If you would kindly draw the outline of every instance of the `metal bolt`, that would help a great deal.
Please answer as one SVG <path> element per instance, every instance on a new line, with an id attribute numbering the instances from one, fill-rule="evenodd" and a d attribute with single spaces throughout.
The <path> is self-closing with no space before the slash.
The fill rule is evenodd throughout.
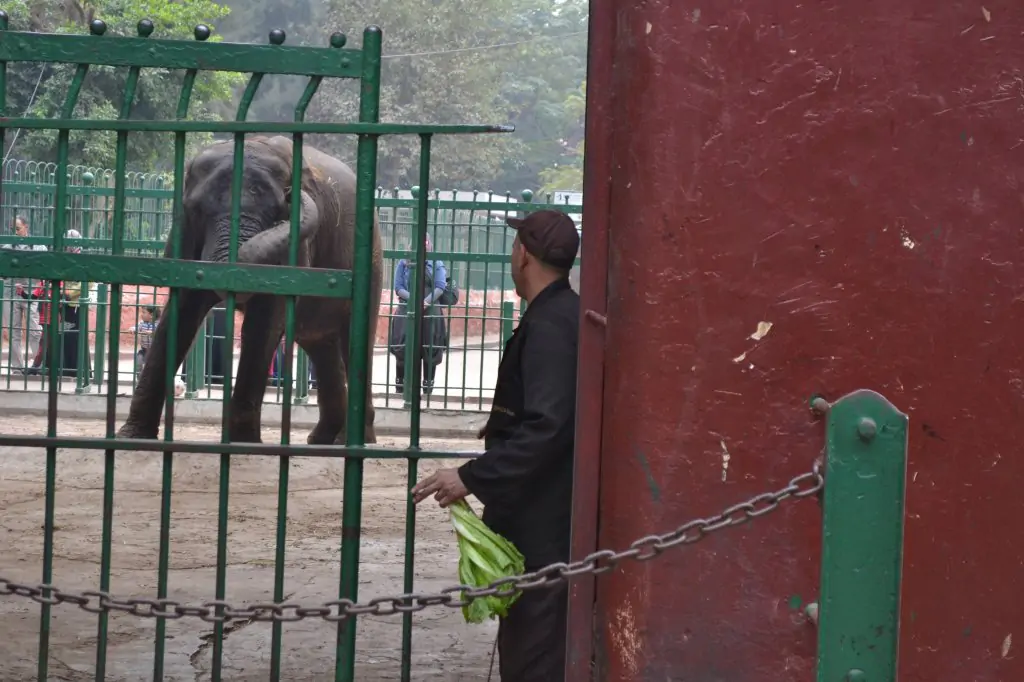
<path id="1" fill-rule="evenodd" d="M 851 669 L 845 676 L 844 682 L 866 682 L 867 678 L 866 674 L 862 670 L 858 669 Z"/>
<path id="2" fill-rule="evenodd" d="M 333 277 L 330 277 L 327 282 L 329 287 L 333 287 L 337 285 L 337 279 Z"/>
<path id="3" fill-rule="evenodd" d="M 202 270 L 197 270 L 195 274 L 196 279 L 201 281 L 204 277 L 204 271 Z"/>
<path id="4" fill-rule="evenodd" d="M 807 604 L 804 610 L 805 616 L 817 626 L 819 614 L 819 606 L 817 602 L 812 602 Z"/>
<path id="5" fill-rule="evenodd" d="M 874 420 L 870 418 L 864 417 L 859 420 L 857 428 L 859 437 L 865 441 L 870 441 L 877 435 L 877 426 Z"/>

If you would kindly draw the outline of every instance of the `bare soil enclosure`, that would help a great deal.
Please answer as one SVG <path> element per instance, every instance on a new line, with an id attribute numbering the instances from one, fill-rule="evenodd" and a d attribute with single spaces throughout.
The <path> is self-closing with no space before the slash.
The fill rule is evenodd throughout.
<path id="1" fill-rule="evenodd" d="M 311 606 L 337 597 L 339 583 L 343 460 L 293 457 L 290 465 L 285 592 L 288 601 Z M 236 456 L 231 459 L 227 556 L 227 600 L 236 606 L 272 600 L 279 469 L 276 457 Z M 216 455 L 174 455 L 169 598 L 197 605 L 214 598 L 220 457 Z M 162 469 L 162 454 L 118 451 L 115 474 L 111 592 L 119 596 L 156 596 Z M 100 572 L 104 454 L 100 451 L 58 450 L 57 462 L 53 582 L 63 590 L 97 590 Z M 407 477 L 405 461 L 375 461 L 365 465 L 359 600 L 402 593 Z M 42 569 L 45 474 L 45 450 L 8 448 L 0 454 L 0 574 L 23 583 L 39 583 Z M 457 608 L 433 607 L 413 616 L 413 680 L 479 680 L 487 677 L 497 624 L 468 625 Z M 94 679 L 98 617 L 63 604 L 52 609 L 49 680 Z M 428 500 L 417 513 L 414 591 L 425 593 L 457 583 L 457 547 L 447 513 Z M 4 682 L 35 679 L 40 605 L 23 597 L 0 598 L 0 668 Z M 333 680 L 336 627 L 315 618 L 283 625 L 283 680 Z M 156 620 L 114 612 L 109 619 L 107 680 L 136 682 L 152 677 Z M 168 621 L 164 680 L 192 682 L 209 679 L 213 626 L 194 618 Z M 356 679 L 364 681 L 399 679 L 401 617 L 361 617 L 358 621 Z M 271 650 L 271 624 L 232 622 L 224 643 L 224 679 L 244 681 L 268 679 Z M 45 417 L 0 418 L 0 433 L 45 433 Z M 57 426 L 60 436 L 103 436 L 102 422 L 62 420 Z M 176 426 L 176 439 L 219 441 L 219 428 L 182 424 Z M 474 450 L 478 441 L 430 441 L 422 445 L 437 450 Z M 423 461 L 420 476 L 450 462 Z M 275 442 L 280 433 L 266 428 L 263 442 Z M 404 447 L 403 439 L 381 439 L 384 446 Z M 295 431 L 291 441 L 305 443 L 306 432 Z"/>

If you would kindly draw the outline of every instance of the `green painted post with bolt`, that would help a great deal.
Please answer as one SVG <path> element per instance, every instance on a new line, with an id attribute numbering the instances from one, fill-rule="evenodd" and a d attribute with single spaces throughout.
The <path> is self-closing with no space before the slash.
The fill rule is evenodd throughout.
<path id="1" fill-rule="evenodd" d="M 501 334 L 503 346 L 508 343 L 513 334 L 515 327 L 515 304 L 511 301 L 504 301 L 501 305 Z"/>
<path id="2" fill-rule="evenodd" d="M 897 668 L 908 433 L 908 417 L 877 392 L 859 389 L 828 405 L 817 399 L 812 406 L 827 413 L 820 604 L 818 614 L 818 649 L 817 682 L 895 682 Z"/>

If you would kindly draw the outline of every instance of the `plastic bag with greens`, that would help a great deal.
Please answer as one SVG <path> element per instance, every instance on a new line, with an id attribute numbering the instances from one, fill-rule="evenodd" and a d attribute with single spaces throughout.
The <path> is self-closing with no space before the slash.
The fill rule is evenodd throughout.
<path id="1" fill-rule="evenodd" d="M 525 570 L 524 557 L 510 542 L 487 527 L 463 499 L 449 507 L 452 522 L 456 532 L 460 556 L 458 568 L 460 584 L 483 588 L 497 580 L 522 574 Z M 481 623 L 487 618 L 503 617 L 507 615 L 508 609 L 520 596 L 518 592 L 510 596 L 490 596 L 478 598 L 461 608 L 466 622 Z"/>

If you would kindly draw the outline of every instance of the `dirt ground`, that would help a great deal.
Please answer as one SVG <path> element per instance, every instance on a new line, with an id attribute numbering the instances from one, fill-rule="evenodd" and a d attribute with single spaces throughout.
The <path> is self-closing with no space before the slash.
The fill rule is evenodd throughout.
<path id="1" fill-rule="evenodd" d="M 337 597 L 339 583 L 343 461 L 295 457 L 290 465 L 285 592 L 288 601 L 312 606 Z M 238 605 L 272 600 L 279 461 L 271 457 L 237 456 L 231 460 L 228 533 L 227 601 Z M 219 457 L 215 455 L 178 455 L 174 456 L 169 598 L 198 605 L 214 598 L 218 509 Z M 129 452 L 116 454 L 111 592 L 119 596 L 156 596 L 162 454 Z M 56 485 L 54 584 L 69 591 L 98 589 L 102 524 L 103 452 L 59 450 Z M 404 461 L 368 461 L 365 466 L 359 600 L 402 593 L 407 466 Z M 0 575 L 33 585 L 41 579 L 43 542 L 45 450 L 23 448 L 0 451 Z M 433 607 L 413 616 L 413 680 L 449 681 L 486 680 L 497 624 L 467 625 L 458 609 Z M 64 604 L 52 608 L 48 680 L 94 680 L 98 617 Z M 457 583 L 457 548 L 447 513 L 428 500 L 417 513 L 414 592 L 434 591 Z M 21 597 L 0 598 L 0 678 L 7 682 L 35 679 L 40 605 Z M 312 619 L 284 625 L 282 679 L 298 681 L 333 680 L 336 628 L 327 622 Z M 109 620 L 106 680 L 137 682 L 152 678 L 155 621 L 114 612 Z M 400 679 L 401 618 L 395 616 L 358 619 L 356 678 L 361 682 Z M 195 618 L 168 621 L 164 680 L 177 682 L 209 680 L 213 626 Z M 223 679 L 244 681 L 268 679 L 271 650 L 270 623 L 233 623 L 224 641 Z M 1 433 L 45 433 L 45 417 L 0 418 Z M 61 420 L 59 435 L 103 436 L 103 423 Z M 175 426 L 179 440 L 219 440 L 219 428 L 182 424 Z M 424 441 L 421 446 L 439 450 L 474 450 L 479 441 Z M 420 464 L 420 476 L 452 461 L 425 461 Z M 264 443 L 279 438 L 279 432 L 264 430 Z M 385 439 L 382 445 L 405 446 L 402 439 Z M 293 442 L 305 442 L 305 432 L 294 432 Z"/>

